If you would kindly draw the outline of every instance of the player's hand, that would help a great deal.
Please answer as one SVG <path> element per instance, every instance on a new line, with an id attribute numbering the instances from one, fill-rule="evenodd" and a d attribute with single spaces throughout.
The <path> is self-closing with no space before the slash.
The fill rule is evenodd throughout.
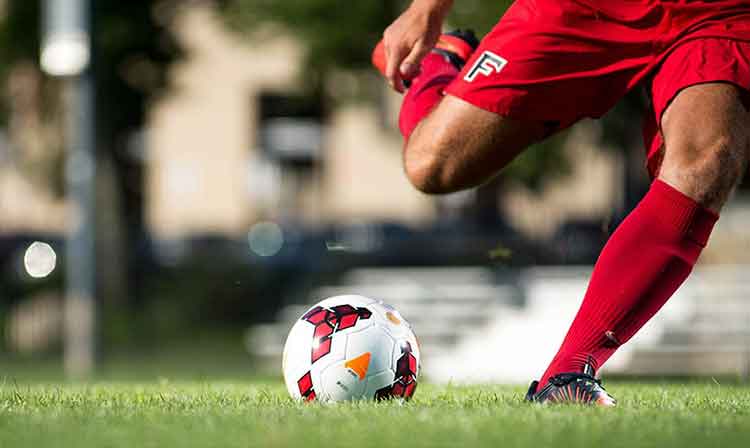
<path id="1" fill-rule="evenodd" d="M 383 35 L 383 41 L 386 57 L 386 77 L 392 88 L 400 92 L 404 92 L 404 80 L 409 80 L 418 74 L 421 60 L 435 45 L 440 37 L 443 21 L 453 3 L 453 0 L 414 0 L 410 7 L 387 28 Z"/>

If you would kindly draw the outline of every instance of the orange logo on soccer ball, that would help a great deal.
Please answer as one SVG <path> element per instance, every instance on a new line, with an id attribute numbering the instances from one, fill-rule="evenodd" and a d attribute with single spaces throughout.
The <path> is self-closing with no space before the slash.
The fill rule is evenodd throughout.
<path id="1" fill-rule="evenodd" d="M 386 316 L 389 321 L 396 325 L 400 325 L 401 323 L 400 319 L 393 313 L 389 311 L 389 312 L 386 313 Z"/>
<path id="2" fill-rule="evenodd" d="M 367 352 L 359 356 L 346 362 L 345 367 L 350 369 L 356 373 L 361 381 L 365 378 L 368 369 L 371 356 L 370 352 Z"/>

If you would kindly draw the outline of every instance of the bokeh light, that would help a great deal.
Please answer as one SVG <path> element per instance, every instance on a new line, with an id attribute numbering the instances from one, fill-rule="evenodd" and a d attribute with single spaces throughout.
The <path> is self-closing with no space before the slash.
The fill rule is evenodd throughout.
<path id="1" fill-rule="evenodd" d="M 35 278 L 45 278 L 53 272 L 56 266 L 57 256 L 53 248 L 47 243 L 36 241 L 31 244 L 26 250 L 24 256 L 24 267 L 29 276 Z"/>
<path id="2" fill-rule="evenodd" d="M 283 246 L 284 242 L 283 232 L 279 225 L 273 222 L 267 221 L 262 221 L 253 225 L 248 234 L 248 243 L 252 252 L 263 257 L 269 257 L 277 254 Z"/>

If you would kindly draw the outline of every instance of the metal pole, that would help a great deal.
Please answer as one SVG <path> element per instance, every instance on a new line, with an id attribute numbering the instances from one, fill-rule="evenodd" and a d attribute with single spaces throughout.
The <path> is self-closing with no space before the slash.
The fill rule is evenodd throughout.
<path id="1" fill-rule="evenodd" d="M 75 377 L 83 377 L 91 374 L 95 366 L 96 354 L 96 322 L 94 233 L 95 163 L 94 85 L 90 67 L 90 0 L 44 0 L 41 66 L 49 75 L 62 77 L 65 81 L 64 88 L 67 157 L 66 168 L 66 183 L 69 208 L 68 238 L 66 246 L 66 282 L 64 344 L 64 364 L 67 375 Z"/>
<path id="2" fill-rule="evenodd" d="M 95 167 L 94 96 L 93 82 L 91 72 L 87 71 L 82 75 L 69 80 L 68 115 L 69 119 L 68 132 L 68 157 L 66 169 L 67 192 L 71 211 L 70 216 L 69 238 L 66 247 L 66 289 L 64 359 L 66 373 L 70 376 L 77 377 L 87 376 L 92 373 L 95 366 L 96 350 L 96 320 L 97 308 L 95 298 L 95 258 L 94 241 Z"/>

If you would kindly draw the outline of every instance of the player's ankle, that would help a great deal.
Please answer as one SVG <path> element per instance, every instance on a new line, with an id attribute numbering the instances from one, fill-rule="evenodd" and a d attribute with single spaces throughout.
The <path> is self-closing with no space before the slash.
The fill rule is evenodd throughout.
<path id="1" fill-rule="evenodd" d="M 540 388 L 547 384 L 548 380 L 557 375 L 568 373 L 580 373 L 595 377 L 599 366 L 598 360 L 589 354 L 577 354 L 569 356 L 561 357 L 554 360 L 552 364 L 546 370 L 540 381 Z"/>

